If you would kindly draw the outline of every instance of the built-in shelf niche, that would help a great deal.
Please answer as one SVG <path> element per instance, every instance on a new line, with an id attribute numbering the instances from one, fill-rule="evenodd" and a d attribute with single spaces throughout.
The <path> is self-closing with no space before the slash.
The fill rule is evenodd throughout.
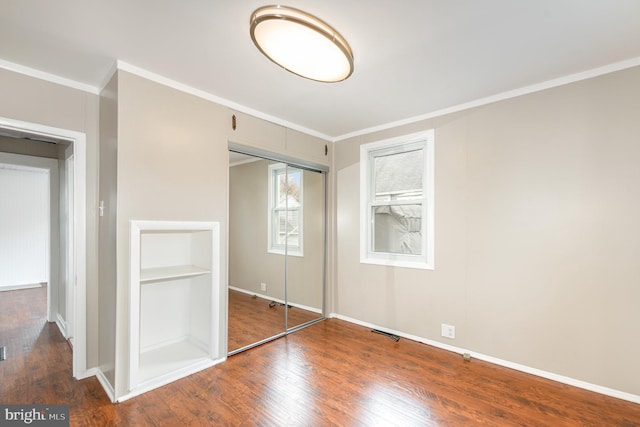
<path id="1" fill-rule="evenodd" d="M 129 391 L 134 394 L 152 389 L 211 366 L 223 360 L 225 356 L 221 351 L 224 347 L 220 341 L 221 334 L 218 314 L 221 309 L 219 269 L 219 222 L 131 221 L 131 249 L 130 366 Z"/>

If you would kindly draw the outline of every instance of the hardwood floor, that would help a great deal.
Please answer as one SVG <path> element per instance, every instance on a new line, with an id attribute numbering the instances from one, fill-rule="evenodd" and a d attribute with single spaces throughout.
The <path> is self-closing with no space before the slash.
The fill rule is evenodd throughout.
<path id="1" fill-rule="evenodd" d="M 241 292 L 229 289 L 228 341 L 228 347 L 229 351 L 235 350 L 273 336 L 283 332 L 285 327 L 285 306 L 280 304 L 270 305 L 270 301 Z M 295 307 L 289 307 L 287 314 L 289 319 L 287 323 L 290 328 L 321 317 L 321 315 Z"/>
<path id="2" fill-rule="evenodd" d="M 334 319 L 323 321 L 283 338 L 231 357 L 224 363 L 119 404 L 111 404 L 95 378 L 78 381 L 71 378 L 71 350 L 54 325 L 45 321 L 44 302 L 46 290 L 31 289 L 1 293 L 0 298 L 0 345 L 7 345 L 8 360 L 0 362 L 0 403 L 69 403 L 72 426 L 225 426 L 230 425 L 359 426 L 382 425 L 416 426 L 640 426 L 640 405 L 604 396 L 476 360 L 466 362 L 458 355 L 404 339 L 397 342 L 362 327 Z"/>

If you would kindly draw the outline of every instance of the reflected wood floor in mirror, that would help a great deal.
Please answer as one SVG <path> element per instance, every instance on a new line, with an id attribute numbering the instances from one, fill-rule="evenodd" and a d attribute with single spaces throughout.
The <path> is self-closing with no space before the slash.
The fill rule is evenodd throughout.
<path id="1" fill-rule="evenodd" d="M 269 306 L 271 301 L 234 290 L 229 289 L 228 343 L 229 351 L 235 350 L 284 332 L 285 322 L 285 306 L 277 303 L 273 307 Z M 319 318 L 320 314 L 301 309 L 297 307 L 290 307 L 288 311 L 288 326 L 292 327 Z"/>
<path id="2" fill-rule="evenodd" d="M 332 426 L 400 425 L 405 426 L 634 426 L 640 424 L 640 405 L 612 398 L 476 360 L 466 362 L 458 355 L 405 339 L 396 342 L 356 325 L 335 319 L 326 320 L 279 339 L 231 357 L 226 362 L 119 404 L 111 404 L 95 377 L 79 381 L 71 379 L 71 350 L 55 326 L 45 321 L 46 288 L 1 293 L 0 299 L 0 345 L 7 345 L 9 359 L 0 362 L 0 403 L 70 404 L 70 426 L 254 426 Z"/>

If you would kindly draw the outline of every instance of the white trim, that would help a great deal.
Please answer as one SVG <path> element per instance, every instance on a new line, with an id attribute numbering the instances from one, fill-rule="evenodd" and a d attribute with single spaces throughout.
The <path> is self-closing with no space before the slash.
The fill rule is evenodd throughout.
<path id="1" fill-rule="evenodd" d="M 220 223 L 209 221 L 168 221 L 146 220 L 129 220 L 130 269 L 129 274 L 129 372 L 127 388 L 128 394 L 118 397 L 118 401 L 122 401 L 214 365 L 225 359 L 216 359 L 223 347 L 221 340 L 223 332 L 217 318 L 223 303 L 219 301 L 220 291 Z M 143 351 L 160 348 L 165 344 L 180 342 L 184 340 L 168 340 L 160 344 L 141 348 L 141 324 L 140 315 L 142 283 L 141 279 L 142 259 L 142 247 L 141 236 L 144 231 L 158 232 L 165 231 L 174 231 L 189 232 L 202 231 L 209 232 L 211 236 L 211 253 L 207 255 L 211 278 L 209 283 L 211 294 L 209 313 L 210 324 L 209 342 L 204 350 L 205 355 L 199 360 L 173 371 L 148 379 L 143 380 L 140 376 L 140 361 Z M 202 343 L 194 339 L 189 341 L 202 347 Z"/>
<path id="2" fill-rule="evenodd" d="M 120 60 L 117 60 L 117 69 L 133 74 L 166 86 L 233 109 L 250 115 L 285 127 L 294 130 L 329 141 L 333 141 L 332 137 L 316 131 L 279 118 L 215 95 L 152 72 L 130 64 Z"/>
<path id="3" fill-rule="evenodd" d="M 580 72 L 511 90 L 431 112 L 424 114 L 372 127 L 359 130 L 338 136 L 332 139 L 333 143 L 352 138 L 409 124 L 446 115 L 489 104 L 565 85 L 638 66 L 640 65 L 640 57 L 636 57 L 596 68 Z"/>
<path id="4" fill-rule="evenodd" d="M 77 378 L 86 372 L 86 325 L 87 321 L 86 316 L 86 135 L 80 132 L 0 117 L 0 128 L 23 132 L 66 140 L 73 143 L 74 157 L 74 175 L 75 179 L 74 198 L 74 218 L 75 254 L 74 258 L 76 283 L 75 303 L 73 308 L 75 324 L 73 328 L 75 335 L 73 353 L 73 376 Z"/>
<path id="5" fill-rule="evenodd" d="M 66 340 L 67 338 L 66 323 L 64 319 L 60 314 L 61 313 L 56 313 L 56 320 L 55 322 L 62 335 Z"/>
<path id="6" fill-rule="evenodd" d="M 87 295 L 86 280 L 86 189 L 87 184 L 86 171 L 86 137 L 84 133 L 73 132 L 66 135 L 73 138 L 74 168 L 74 251 L 75 281 L 75 304 L 73 316 L 74 349 L 73 356 L 73 372 L 76 377 L 87 369 L 86 362 L 87 345 L 86 334 L 87 319 L 86 304 Z"/>
<path id="7" fill-rule="evenodd" d="M 74 215 L 68 215 L 64 219 L 66 222 L 65 226 L 66 234 L 64 237 L 66 244 L 66 263 L 60 276 L 64 276 L 67 287 L 65 291 L 65 307 L 74 307 L 76 290 L 75 287 L 75 247 L 74 230 L 75 220 Z M 64 170 L 66 175 L 65 186 L 66 197 L 65 199 L 67 206 L 72 208 L 71 212 L 75 211 L 75 202 L 73 201 L 75 184 L 74 170 L 74 160 L 73 147 L 71 147 L 71 154 L 64 159 Z M 73 339 L 75 322 L 74 317 L 76 311 L 72 309 L 65 312 L 65 337 L 68 339 Z M 63 238 L 61 234 L 60 238 Z"/>
<path id="8" fill-rule="evenodd" d="M 640 404 L 640 395 L 633 394 L 587 382 L 520 364 L 501 359 L 443 343 L 383 327 L 367 322 L 362 321 L 335 313 L 331 313 L 328 318 L 334 318 L 369 328 L 379 330 L 438 348 L 456 353 L 461 355 L 468 354 L 473 358 L 547 379 L 604 395 Z"/>
<path id="9" fill-rule="evenodd" d="M 435 270 L 434 238 L 435 222 L 434 195 L 435 183 L 434 160 L 435 150 L 434 129 L 391 138 L 360 145 L 360 216 L 360 263 L 410 268 Z M 423 207 L 422 228 L 424 232 L 422 238 L 422 245 L 424 253 L 420 255 L 413 255 L 382 253 L 376 253 L 371 250 L 371 193 L 370 188 L 373 184 L 371 180 L 371 153 L 380 150 L 399 150 L 396 152 L 403 152 L 419 142 L 424 153 L 423 197 L 421 203 Z"/>
<path id="10" fill-rule="evenodd" d="M 99 93 L 103 93 L 102 92 L 109 83 L 118 70 L 118 65 L 117 61 L 114 61 L 114 62 L 98 87 Z"/>
<path id="11" fill-rule="evenodd" d="M 20 74 L 57 84 L 90 93 L 97 95 L 99 95 L 100 91 L 98 87 L 83 83 L 56 75 L 18 64 L 0 59 L 0 68 L 5 69 Z"/>
<path id="12" fill-rule="evenodd" d="M 282 299 L 277 298 L 264 294 L 257 293 L 250 290 L 245 289 L 234 286 L 230 284 L 229 283 L 228 288 L 228 289 L 232 290 L 252 296 L 255 296 L 259 298 L 267 300 L 276 302 L 280 304 L 284 304 L 286 302 Z"/>
<path id="13" fill-rule="evenodd" d="M 102 371 L 98 368 L 94 368 L 95 370 L 95 375 L 97 379 L 102 386 L 104 390 L 109 398 L 111 402 L 116 403 L 115 395 L 115 391 L 111 384 Z"/>
<path id="14" fill-rule="evenodd" d="M 81 374 L 76 377 L 76 379 L 80 380 L 95 376 L 97 376 L 97 374 L 99 370 L 98 368 L 91 368 L 85 371 Z"/>
<path id="15" fill-rule="evenodd" d="M 286 304 L 284 300 L 276 298 L 263 294 L 256 293 L 249 290 L 243 289 L 235 286 L 229 285 L 228 288 L 235 291 L 267 300 L 276 302 L 283 305 Z M 292 302 L 289 302 L 287 305 L 298 308 L 304 310 L 320 314 L 322 314 L 322 310 L 320 309 Z"/>
<path id="16" fill-rule="evenodd" d="M 168 384 L 175 381 L 183 378 L 226 361 L 227 357 L 226 356 L 216 359 L 208 359 L 199 361 L 181 369 L 162 376 L 152 380 L 147 381 L 138 386 L 137 386 L 128 393 L 117 398 L 117 403 L 118 402 L 122 402 L 134 397 Z M 116 400 L 111 400 L 116 403 Z"/>

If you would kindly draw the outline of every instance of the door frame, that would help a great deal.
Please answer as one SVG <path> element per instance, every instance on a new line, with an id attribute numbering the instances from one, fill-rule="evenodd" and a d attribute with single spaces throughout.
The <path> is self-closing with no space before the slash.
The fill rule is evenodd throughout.
<path id="1" fill-rule="evenodd" d="M 40 124 L 0 117 L 0 128 L 29 135 L 53 138 L 66 141 L 73 145 L 74 166 L 73 217 L 74 228 L 73 226 L 74 240 L 72 245 L 74 250 L 73 262 L 75 269 L 75 286 L 74 299 L 72 307 L 73 312 L 70 317 L 74 323 L 71 328 L 74 332 L 73 353 L 73 376 L 79 379 L 87 376 L 86 319 L 86 184 L 86 134 L 81 132 L 48 126 Z"/>
<path id="2" fill-rule="evenodd" d="M 64 237 L 67 243 L 65 265 L 60 267 L 64 269 L 67 282 L 75 283 L 75 253 L 74 226 L 75 222 L 74 215 L 68 214 L 66 218 L 66 225 L 65 229 L 66 233 Z M 74 195 L 75 182 L 74 169 L 74 155 L 73 150 L 70 155 L 65 154 L 64 159 L 60 160 L 64 162 L 65 185 L 67 212 L 72 212 L 75 210 Z M 66 323 L 66 338 L 71 340 L 72 344 L 75 343 L 75 318 L 74 320 L 75 310 L 67 310 L 65 319 Z M 66 307 L 74 307 L 75 301 L 75 286 L 69 286 L 65 293 L 65 303 Z"/>

